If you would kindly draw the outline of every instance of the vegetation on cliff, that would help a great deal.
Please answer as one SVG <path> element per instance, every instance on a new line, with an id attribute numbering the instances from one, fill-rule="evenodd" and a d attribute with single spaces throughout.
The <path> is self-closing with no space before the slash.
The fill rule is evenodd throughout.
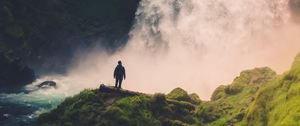
<path id="1" fill-rule="evenodd" d="M 292 66 L 291 70 L 279 76 L 270 83 L 266 85 L 256 94 L 254 102 L 251 105 L 247 110 L 246 116 L 243 121 L 242 125 L 253 126 L 251 125 L 262 126 L 268 125 L 271 126 L 292 126 L 300 124 L 299 115 L 300 107 L 299 109 L 300 101 L 300 54 L 298 54 Z"/>
<path id="2" fill-rule="evenodd" d="M 84 125 L 115 126 L 119 125 L 138 126 L 181 126 L 194 125 L 200 126 L 204 125 L 211 126 L 226 126 L 231 125 L 250 126 L 254 125 L 258 126 L 275 125 L 290 125 L 299 124 L 298 116 L 299 96 L 300 96 L 298 83 L 300 75 L 299 57 L 298 55 L 291 70 L 283 75 L 278 75 L 269 68 L 265 67 L 244 71 L 229 85 L 223 85 L 217 88 L 213 94 L 210 101 L 203 101 L 195 94 L 189 94 L 181 88 L 176 88 L 166 95 L 158 93 L 153 95 L 143 94 L 128 95 L 125 91 L 108 92 L 104 92 L 100 90 L 85 90 L 73 97 L 68 98 L 60 105 L 52 111 L 41 115 L 37 121 L 36 125 L 46 126 L 65 125 L 75 126 Z"/>
<path id="3" fill-rule="evenodd" d="M 166 95 L 157 93 L 153 95 L 139 94 L 134 95 L 121 91 L 114 92 L 110 93 L 104 93 L 97 90 L 84 90 L 79 94 L 71 98 L 68 98 L 60 105 L 56 109 L 49 113 L 42 114 L 38 120 L 36 125 L 43 126 L 49 126 L 47 125 L 56 126 L 62 125 L 69 126 L 80 126 L 85 125 L 108 126 L 117 126 L 124 125 L 131 126 L 135 125 L 160 126 L 188 125 L 193 124 L 202 124 L 196 117 L 195 109 L 198 104 L 194 103 L 200 103 L 200 100 L 192 100 L 189 102 L 182 100 L 168 99 Z"/>

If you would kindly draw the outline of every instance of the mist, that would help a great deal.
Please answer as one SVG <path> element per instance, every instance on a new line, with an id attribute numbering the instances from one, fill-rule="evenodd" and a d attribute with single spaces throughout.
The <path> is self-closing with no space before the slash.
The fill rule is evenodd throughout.
<path id="1" fill-rule="evenodd" d="M 53 79 L 59 83 L 59 90 L 68 94 L 65 95 L 71 95 L 77 93 L 85 88 L 96 88 L 103 83 L 107 85 L 114 85 L 113 72 L 118 60 L 122 60 L 126 70 L 127 77 L 122 86 L 125 89 L 148 93 L 154 93 L 158 92 L 167 93 L 176 87 L 180 87 L 186 90 L 190 93 L 196 92 L 201 99 L 208 100 L 215 89 L 220 85 L 230 84 L 235 77 L 243 70 L 266 66 L 274 69 L 277 73 L 281 73 L 289 69 L 294 57 L 300 50 L 300 30 L 298 24 L 292 20 L 287 0 L 195 0 L 142 0 L 136 13 L 136 21 L 130 33 L 130 38 L 127 45 L 113 54 L 110 54 L 97 48 L 91 49 L 87 52 L 78 53 L 74 58 L 74 62 L 69 71 L 65 76 L 47 76 L 40 79 L 47 80 Z"/>

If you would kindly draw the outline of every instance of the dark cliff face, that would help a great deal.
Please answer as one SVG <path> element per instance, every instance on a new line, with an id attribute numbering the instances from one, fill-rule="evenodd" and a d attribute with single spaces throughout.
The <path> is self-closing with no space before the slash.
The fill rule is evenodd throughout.
<path id="1" fill-rule="evenodd" d="M 7 56 L 5 54 L 1 54 L 0 52 L 0 70 L 1 68 L 0 75 L 0 92 L 8 92 L 17 91 L 14 89 L 17 89 L 25 85 L 34 81 L 36 77 L 34 71 L 28 67 L 23 65 L 22 64 L 21 62 L 15 59 L 11 59 Z"/>
<path id="2" fill-rule="evenodd" d="M 122 48 L 126 43 L 128 38 L 128 34 L 133 24 L 135 13 L 139 3 L 139 0 L 42 0 L 44 1 L 38 0 L 0 0 L 0 55 L 3 57 L 10 57 L 8 58 L 0 58 L 0 63 L 5 64 L 0 66 L 1 70 L 0 75 L 1 80 L 0 85 L 4 85 L 4 80 L 8 80 L 2 78 L 12 78 L 10 80 L 23 81 L 27 83 L 33 78 L 26 78 L 29 74 L 25 72 L 24 77 L 17 72 L 26 71 L 33 71 L 28 67 L 31 67 L 37 74 L 48 73 L 64 73 L 71 62 L 72 57 L 74 56 L 76 51 L 86 51 L 93 47 L 99 47 L 99 49 L 112 53 L 119 48 Z M 14 82 L 8 81 L 10 84 L 23 85 L 23 82 Z M 22 78 L 16 78 L 16 75 L 20 75 Z M 25 69 L 23 70 L 15 70 L 17 69 Z"/>
<path id="3" fill-rule="evenodd" d="M 79 49 L 84 50 L 96 45 L 101 45 L 102 49 L 112 52 L 126 44 L 129 32 L 134 20 L 136 10 L 140 0 L 46 0 L 42 1 L 38 0 L 13 0 L 1 0 L 0 5 L 0 50 L 9 51 L 16 57 L 27 63 L 28 65 L 45 71 L 49 70 L 53 70 L 53 71 L 65 69 L 68 65 L 75 51 Z"/>

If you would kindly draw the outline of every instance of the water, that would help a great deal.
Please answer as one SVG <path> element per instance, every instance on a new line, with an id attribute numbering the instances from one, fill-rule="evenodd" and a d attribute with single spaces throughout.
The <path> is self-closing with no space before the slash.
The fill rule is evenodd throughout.
<path id="1" fill-rule="evenodd" d="M 29 125 L 41 114 L 49 111 L 55 108 L 66 98 L 74 95 L 87 88 L 92 88 L 94 89 L 101 85 L 95 82 L 90 82 L 82 77 L 78 77 L 74 75 L 68 75 L 64 76 L 60 75 L 50 75 L 48 76 L 44 76 L 38 79 L 34 82 L 21 89 L 20 89 L 19 93 L 0 93 L 0 126 L 25 126 Z M 52 87 L 48 88 L 39 88 L 36 86 L 46 81 L 52 81 L 56 82 L 56 88 Z"/>
<path id="2" fill-rule="evenodd" d="M 3 126 L 23 126 L 30 125 L 30 123 L 36 119 L 41 113 L 47 112 L 54 108 L 63 101 L 66 96 L 65 94 L 59 93 L 56 92 L 57 89 L 52 88 L 46 89 L 37 89 L 36 84 L 40 83 L 41 80 L 38 80 L 38 81 L 26 87 L 19 93 L 1 93 L 0 96 L 0 125 Z"/>

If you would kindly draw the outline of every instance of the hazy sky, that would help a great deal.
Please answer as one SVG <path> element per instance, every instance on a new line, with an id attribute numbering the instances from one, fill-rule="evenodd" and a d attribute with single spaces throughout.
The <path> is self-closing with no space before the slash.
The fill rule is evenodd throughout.
<path id="1" fill-rule="evenodd" d="M 96 49 L 92 50 L 77 57 L 67 76 L 61 77 L 49 77 L 54 78 L 62 85 L 62 91 L 68 90 L 77 91 L 90 87 L 98 87 L 100 83 L 114 85 L 113 72 L 118 60 L 122 60 L 127 72 L 127 77 L 123 84 L 124 88 L 137 91 L 149 93 L 162 92 L 167 93 L 177 87 L 181 87 L 191 93 L 195 92 L 203 99 L 208 100 L 215 88 L 222 84 L 230 84 L 235 77 L 243 70 L 257 67 L 268 66 L 280 73 L 287 70 L 292 62 L 294 57 L 300 50 L 300 44 L 299 27 L 296 23 L 292 21 L 286 0 L 191 0 L 142 0 L 136 15 L 136 23 L 130 33 L 131 37 L 127 45 L 113 55 L 109 55 Z"/>

